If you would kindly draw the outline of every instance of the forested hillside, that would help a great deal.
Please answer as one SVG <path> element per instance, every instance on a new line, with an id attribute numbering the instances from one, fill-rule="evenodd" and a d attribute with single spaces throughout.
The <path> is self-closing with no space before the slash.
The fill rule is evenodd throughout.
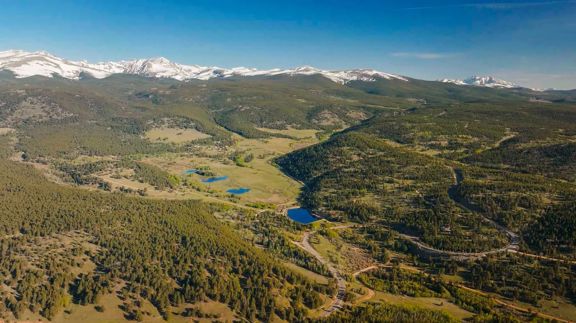
<path id="1" fill-rule="evenodd" d="M 573 221 L 576 184 L 574 176 L 575 156 L 571 147 L 576 137 L 576 105 L 509 102 L 499 101 L 476 103 L 461 102 L 407 109 L 399 113 L 385 112 L 361 124 L 334 135 L 326 142 L 285 155 L 275 160 L 284 171 L 306 183 L 299 200 L 322 216 L 331 219 L 357 222 L 362 229 L 346 237 L 347 241 L 358 241 L 375 257 L 386 260 L 387 250 L 412 253 L 419 256 L 430 273 L 455 275 L 470 287 L 499 294 L 510 300 L 518 300 L 538 306 L 553 299 L 563 298 L 573 305 L 575 297 L 573 265 L 576 255 L 573 242 L 576 232 Z M 384 288 L 386 292 L 412 296 L 421 294 L 422 280 L 411 284 L 409 278 L 396 275 L 364 281 L 376 290 L 398 279 L 398 285 Z M 521 257 L 511 257 L 509 253 L 521 253 Z"/>
<path id="2" fill-rule="evenodd" d="M 13 292 L 1 295 L 3 301 L 16 318 L 20 318 L 25 309 L 30 308 L 49 319 L 62 310 L 66 302 L 77 301 L 83 304 L 97 303 L 100 296 L 111 292 L 121 285 L 121 290 L 151 302 L 165 318 L 171 316 L 174 308 L 186 303 L 191 304 L 207 299 L 224 303 L 237 310 L 239 316 L 253 319 L 266 320 L 275 315 L 291 320 L 304 317 L 306 306 L 311 306 L 318 295 L 312 283 L 276 264 L 270 257 L 248 245 L 210 214 L 216 211 L 212 206 L 192 201 L 175 202 L 145 200 L 116 194 L 93 193 L 61 187 L 40 178 L 34 169 L 2 160 L 0 169 L 2 208 L 0 215 L 1 245 L 2 254 L 1 269 L 4 284 L 13 288 Z M 79 249 L 75 252 L 79 255 L 85 254 L 95 265 L 94 270 L 76 275 L 70 270 L 76 265 L 66 257 L 45 258 L 40 253 L 31 259 L 23 257 L 21 247 L 30 243 L 41 243 L 45 239 L 72 232 L 81 233 L 96 248 L 91 251 Z M 281 294 L 291 300 L 291 307 L 287 310 L 276 302 Z M 126 316 L 137 316 L 140 308 L 130 306 Z M 45 275 L 51 278 L 47 281 L 38 278 Z"/>
<path id="3" fill-rule="evenodd" d="M 309 207 L 329 214 L 333 211 L 341 211 L 332 215 L 338 220 L 350 220 L 362 223 L 375 222 L 392 227 L 401 232 L 416 234 L 428 243 L 438 248 L 456 251 L 480 251 L 504 246 L 505 240 L 491 226 L 484 224 L 481 217 L 464 209 L 459 208 L 448 196 L 448 190 L 453 180 L 450 165 L 428 156 L 411 152 L 400 147 L 395 147 L 372 136 L 361 133 L 348 132 L 337 136 L 323 144 L 280 158 L 277 163 L 288 173 L 307 183 L 306 187 L 302 194 L 302 202 Z M 451 235 L 441 234 L 441 227 L 451 227 Z"/>
<path id="4" fill-rule="evenodd" d="M 489 218 L 532 240 L 526 247 L 541 253 L 543 246 L 533 241 L 546 241 L 548 251 L 574 253 L 566 238 L 576 230 L 562 214 L 570 210 L 576 188 L 574 177 L 575 156 L 570 148 L 576 135 L 576 107 L 568 105 L 548 105 L 512 103 L 491 104 L 459 104 L 442 108 L 432 107 L 410 109 L 401 113 L 384 113 L 361 125 L 334 136 L 325 143 L 292 153 L 277 160 L 278 164 L 288 173 L 307 184 L 301 198 L 306 205 L 327 214 L 339 210 L 338 216 L 362 223 L 383 221 L 392 226 L 402 224 L 397 230 L 415 233 L 431 245 L 448 250 L 488 250 L 498 246 L 498 239 L 494 239 L 496 233 L 488 233 L 492 226 L 481 218 Z M 551 212 L 559 214 L 558 221 L 567 226 L 557 235 L 545 237 L 541 228 Z M 473 246 L 458 246 L 460 239 L 471 242 Z M 481 236 L 490 236 L 489 244 L 482 245 Z M 549 248 L 553 240 L 557 243 L 555 248 Z M 456 176 L 462 177 L 455 188 Z M 462 228 L 468 232 L 459 238 Z"/>

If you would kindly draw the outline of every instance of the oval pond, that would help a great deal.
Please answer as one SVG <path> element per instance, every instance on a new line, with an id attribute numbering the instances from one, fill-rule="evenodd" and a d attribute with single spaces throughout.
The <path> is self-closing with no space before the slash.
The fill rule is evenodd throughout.
<path id="1" fill-rule="evenodd" d="M 218 177 L 213 177 L 204 179 L 201 181 L 205 183 L 209 183 L 216 182 L 225 180 L 229 177 L 227 176 L 222 176 Z"/>
<path id="2" fill-rule="evenodd" d="M 289 218 L 296 222 L 303 224 L 309 224 L 317 220 L 317 218 L 312 215 L 307 209 L 301 208 L 295 208 L 291 209 L 288 209 L 287 214 Z"/>
<path id="3" fill-rule="evenodd" d="M 228 189 L 226 192 L 236 195 L 239 195 L 244 194 L 251 191 L 250 190 L 249 188 L 236 188 L 234 189 Z"/>

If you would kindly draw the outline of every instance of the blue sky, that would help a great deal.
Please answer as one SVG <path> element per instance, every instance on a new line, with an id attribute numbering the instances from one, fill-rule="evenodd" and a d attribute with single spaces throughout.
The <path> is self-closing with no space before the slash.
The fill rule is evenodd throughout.
<path id="1" fill-rule="evenodd" d="M 0 0 L 0 49 L 46 50 L 63 58 L 96 61 L 162 56 L 181 63 L 228 67 L 241 66 L 264 68 L 309 65 L 327 69 L 372 68 L 423 79 L 462 78 L 475 74 L 491 75 L 532 87 L 576 88 L 576 0 L 558 1 L 368 1 L 292 0 L 246 1 L 238 0 L 186 1 L 36 0 Z"/>

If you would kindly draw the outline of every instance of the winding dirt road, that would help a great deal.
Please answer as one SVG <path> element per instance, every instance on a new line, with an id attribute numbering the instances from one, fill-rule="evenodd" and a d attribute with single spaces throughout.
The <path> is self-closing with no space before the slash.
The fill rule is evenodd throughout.
<path id="1" fill-rule="evenodd" d="M 357 271 L 353 273 L 353 276 L 356 277 L 360 274 L 365 272 L 373 270 L 378 268 L 381 267 L 377 265 L 374 265 L 367 267 Z"/>
<path id="2" fill-rule="evenodd" d="M 364 302 L 369 300 L 373 298 L 375 294 L 375 291 L 368 286 L 364 284 L 364 283 L 360 281 L 360 282 L 367 291 L 368 292 L 364 295 L 363 295 L 355 300 L 354 301 L 355 304 Z M 353 273 L 353 277 L 356 278 L 359 274 L 373 270 L 382 267 L 378 265 L 373 265 L 368 267 L 367 267 L 357 271 Z"/>
<path id="3" fill-rule="evenodd" d="M 523 307 L 503 301 L 484 292 L 479 290 L 468 287 L 462 284 L 454 284 L 459 287 L 463 289 L 491 299 L 498 304 L 519 311 L 527 313 L 535 314 L 535 315 L 554 322 L 570 323 L 574 323 L 575 321 L 565 319 L 557 317 L 537 311 L 533 309 Z"/>
<path id="4" fill-rule="evenodd" d="M 515 253 L 520 255 L 538 259 L 541 260 L 560 262 L 567 264 L 576 265 L 576 261 L 567 259 L 556 258 L 527 253 L 515 250 L 508 250 L 508 252 L 510 252 Z"/>
<path id="5" fill-rule="evenodd" d="M 333 299 L 331 303 L 328 307 L 324 309 L 322 316 L 327 316 L 336 310 L 341 309 L 343 304 L 346 291 L 346 283 L 337 269 L 328 261 L 323 258 L 312 246 L 309 242 L 310 236 L 316 232 L 314 231 L 310 232 L 305 232 L 302 241 L 296 244 L 305 250 L 312 255 L 321 263 L 326 266 L 328 270 L 337 282 L 337 293 L 333 297 Z"/>

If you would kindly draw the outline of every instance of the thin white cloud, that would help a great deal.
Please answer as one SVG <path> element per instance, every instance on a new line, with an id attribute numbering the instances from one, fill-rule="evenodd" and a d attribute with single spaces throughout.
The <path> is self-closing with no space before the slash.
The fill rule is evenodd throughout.
<path id="1" fill-rule="evenodd" d="M 517 84 L 521 84 L 528 87 L 544 89 L 550 88 L 563 89 L 565 90 L 576 89 L 576 74 L 568 72 L 540 72 L 516 70 L 500 70 L 493 73 L 499 77 Z"/>
<path id="2" fill-rule="evenodd" d="M 413 58 L 425 60 L 434 60 L 450 58 L 457 56 L 458 56 L 458 54 L 450 53 L 444 53 L 422 52 L 395 52 L 390 54 L 390 55 L 394 57 Z"/>
<path id="3" fill-rule="evenodd" d="M 448 5 L 431 6 L 409 7 L 405 8 L 401 8 L 401 10 L 424 10 L 431 9 L 454 8 L 474 8 L 479 9 L 502 10 L 508 10 L 524 8 L 541 6 L 545 6 L 567 4 L 576 4 L 576 0 L 557 0 L 555 1 L 548 1 L 526 2 L 499 2 L 477 3 L 468 3 Z"/>

